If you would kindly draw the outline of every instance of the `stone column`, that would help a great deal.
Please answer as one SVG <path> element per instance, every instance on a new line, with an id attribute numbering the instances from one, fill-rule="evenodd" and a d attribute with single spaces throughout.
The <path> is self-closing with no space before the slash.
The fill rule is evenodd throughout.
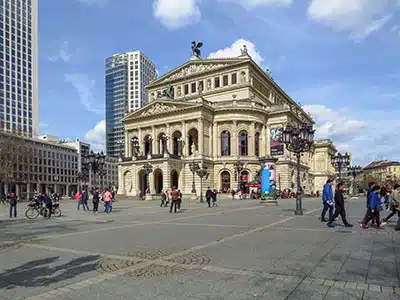
<path id="1" fill-rule="evenodd" d="M 166 144 L 167 148 L 168 153 L 172 153 L 173 151 L 173 141 L 170 124 L 167 124 L 167 130 L 166 134 L 168 137 L 167 146 Z"/>
<path id="2" fill-rule="evenodd" d="M 66 196 L 68 197 L 70 192 L 69 189 L 69 184 L 66 184 Z"/>
<path id="3" fill-rule="evenodd" d="M 232 156 L 238 156 L 238 139 L 237 126 L 237 122 L 235 119 L 233 122 L 232 128 L 231 145 L 232 146 L 231 153 Z"/>
<path id="4" fill-rule="evenodd" d="M 138 137 L 140 149 L 139 152 L 143 152 L 144 155 L 144 153 L 145 143 L 144 143 L 142 135 L 142 131 L 140 127 L 138 130 Z"/>
<path id="5" fill-rule="evenodd" d="M 128 134 L 127 130 L 125 130 L 125 134 L 124 147 L 124 151 L 125 157 L 130 157 L 132 154 L 131 153 L 130 140 L 128 138 Z"/>
<path id="6" fill-rule="evenodd" d="M 265 148 L 266 154 L 267 156 L 271 155 L 271 139 L 270 135 L 271 127 L 272 126 L 268 125 L 263 127 L 265 127 L 265 128 L 266 147 Z"/>
<path id="7" fill-rule="evenodd" d="M 266 156 L 266 133 L 265 135 L 266 129 L 266 125 L 263 125 L 262 128 L 260 135 L 260 156 L 262 157 Z"/>
<path id="8" fill-rule="evenodd" d="M 187 134 L 187 125 L 185 121 L 183 121 L 181 122 L 182 130 L 182 137 L 184 140 L 185 145 L 183 149 L 182 150 L 182 155 L 185 156 L 189 156 L 189 151 L 188 153 L 189 146 L 189 142 Z"/>
<path id="9" fill-rule="evenodd" d="M 7 195 L 9 191 L 9 187 L 7 183 L 5 183 L 4 186 L 4 191 L 5 195 Z"/>
<path id="10" fill-rule="evenodd" d="M 201 117 L 198 122 L 198 151 L 199 155 L 203 156 L 204 154 L 204 121 Z"/>
<path id="11" fill-rule="evenodd" d="M 215 122 L 212 128 L 212 134 L 211 139 L 212 137 L 212 143 L 210 140 L 210 144 L 212 144 L 212 150 L 211 154 L 214 158 L 218 158 L 216 157 L 219 156 L 220 151 L 218 149 L 218 144 L 220 140 L 218 132 L 218 124 L 219 123 Z"/>
<path id="12" fill-rule="evenodd" d="M 156 133 L 155 126 L 152 126 L 152 134 L 151 138 L 152 136 L 151 150 L 151 154 L 155 154 L 157 140 L 156 139 Z"/>
<path id="13" fill-rule="evenodd" d="M 250 125 L 249 129 L 248 142 L 248 155 L 251 156 L 255 156 L 255 122 L 251 122 Z"/>
<path id="14" fill-rule="evenodd" d="M 30 183 L 27 183 L 26 186 L 26 195 L 28 201 L 30 198 L 31 190 Z"/>
<path id="15" fill-rule="evenodd" d="M 20 197 L 20 188 L 19 184 L 15 184 L 16 190 L 16 196 L 19 197 Z"/>

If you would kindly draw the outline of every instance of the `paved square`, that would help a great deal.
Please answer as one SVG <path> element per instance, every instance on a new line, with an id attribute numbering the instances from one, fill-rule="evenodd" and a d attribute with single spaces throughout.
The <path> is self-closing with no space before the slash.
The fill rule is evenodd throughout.
<path id="1" fill-rule="evenodd" d="M 382 232 L 372 229 L 362 230 L 358 223 L 364 213 L 365 199 L 351 199 L 347 204 L 348 218 L 355 226 L 351 229 L 340 226 L 331 229 L 317 220 L 322 206 L 319 199 L 304 199 L 305 216 L 294 216 L 293 211 L 295 204 L 293 199 L 280 200 L 279 206 L 264 206 L 255 200 L 241 200 L 221 199 L 219 208 L 209 208 L 204 204 L 185 201 L 181 213 L 170 214 L 168 208 L 161 208 L 157 202 L 122 200 L 117 201 L 111 214 L 76 211 L 74 201 L 64 201 L 60 204 L 64 215 L 60 218 L 28 220 L 24 217 L 25 203 L 18 206 L 19 219 L 8 219 L 6 207 L 0 207 L 0 299 L 28 299 L 32 300 L 55 299 L 81 300 L 138 299 L 205 299 L 325 299 L 400 299 L 400 233 L 394 231 L 394 220 Z"/>

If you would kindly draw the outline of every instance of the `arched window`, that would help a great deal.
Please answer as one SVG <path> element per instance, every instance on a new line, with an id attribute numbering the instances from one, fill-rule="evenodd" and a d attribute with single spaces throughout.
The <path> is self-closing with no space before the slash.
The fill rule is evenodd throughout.
<path id="1" fill-rule="evenodd" d="M 246 131 L 241 131 L 239 134 L 238 140 L 239 148 L 239 155 L 243 156 L 247 156 L 248 154 L 248 135 Z"/>
<path id="2" fill-rule="evenodd" d="M 255 135 L 254 146 L 255 152 L 255 156 L 260 156 L 260 134 L 258 131 Z"/>
<path id="3" fill-rule="evenodd" d="M 144 140 L 145 144 L 144 150 L 145 150 L 144 152 L 146 153 L 144 153 L 147 157 L 147 155 L 151 155 L 152 153 L 152 140 L 151 136 L 146 136 Z"/>
<path id="4" fill-rule="evenodd" d="M 230 135 L 229 131 L 226 131 L 226 130 L 221 133 L 221 156 L 229 156 L 231 155 L 230 146 Z"/>

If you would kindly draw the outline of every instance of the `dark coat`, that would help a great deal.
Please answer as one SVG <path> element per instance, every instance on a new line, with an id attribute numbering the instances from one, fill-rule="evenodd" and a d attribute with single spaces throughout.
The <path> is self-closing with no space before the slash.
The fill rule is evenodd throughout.
<path id="1" fill-rule="evenodd" d="M 208 189 L 206 192 L 206 197 L 207 199 L 211 199 L 213 197 L 213 193 L 211 189 Z"/>
<path id="2" fill-rule="evenodd" d="M 339 190 L 336 190 L 335 193 L 335 206 L 340 208 L 344 208 L 344 199 L 343 192 Z"/>

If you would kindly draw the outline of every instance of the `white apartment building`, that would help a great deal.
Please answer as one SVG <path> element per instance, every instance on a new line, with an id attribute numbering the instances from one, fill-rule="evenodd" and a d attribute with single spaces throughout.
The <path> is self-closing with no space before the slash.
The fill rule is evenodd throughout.
<path id="1" fill-rule="evenodd" d="M 0 3 L 0 130 L 11 132 L 30 137 L 37 135 L 38 129 L 38 0 L 1 0 Z"/>
<path id="2" fill-rule="evenodd" d="M 155 78 L 156 74 L 156 66 L 140 51 L 132 51 L 112 55 L 112 56 L 106 59 L 105 70 L 105 91 L 106 113 L 106 152 L 108 156 L 119 157 L 124 151 L 124 136 L 123 125 L 121 121 L 125 113 L 137 110 L 148 103 L 148 95 L 145 86 Z"/>

